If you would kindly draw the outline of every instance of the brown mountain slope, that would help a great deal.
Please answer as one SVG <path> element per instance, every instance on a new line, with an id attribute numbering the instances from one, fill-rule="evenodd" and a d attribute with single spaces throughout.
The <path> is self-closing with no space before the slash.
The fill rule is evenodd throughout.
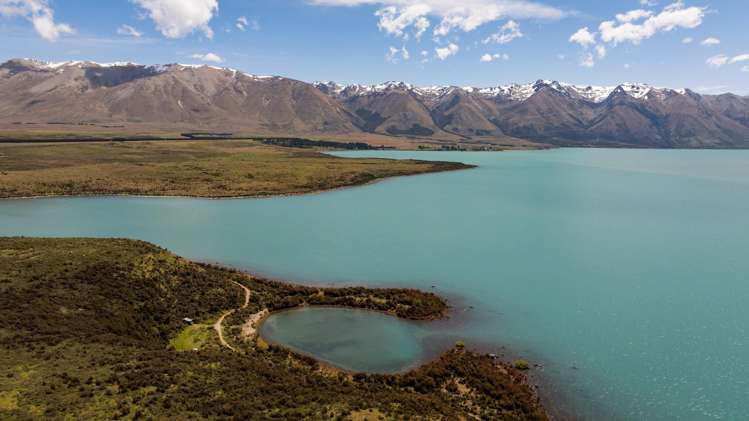
<path id="1" fill-rule="evenodd" d="M 73 131 L 75 127 L 94 126 L 139 133 L 193 131 L 205 131 L 284 136 L 377 137 L 380 143 L 398 138 L 455 142 L 500 143 L 511 138 L 567 146 L 617 146 L 687 148 L 749 148 L 749 98 L 729 94 L 714 96 L 700 95 L 688 90 L 675 90 L 628 83 L 613 87 L 579 86 L 544 80 L 524 85 L 511 85 L 480 89 L 476 88 L 441 87 L 419 88 L 400 82 L 369 86 L 328 83 L 311 84 L 281 77 L 259 77 L 231 69 L 186 65 L 144 66 L 128 64 L 105 65 L 88 62 L 48 63 L 30 60 L 12 60 L 0 65 L 0 128 L 24 130 L 53 127 Z"/>
<path id="2" fill-rule="evenodd" d="M 480 96 L 461 89 L 452 89 L 449 93 L 440 97 L 432 107 L 432 114 L 438 126 L 449 132 L 467 136 L 485 136 L 502 135 L 502 130 L 489 120 L 498 113 L 496 104 Z"/>
<path id="3" fill-rule="evenodd" d="M 66 123 L 70 124 L 95 123 L 128 124 L 159 124 L 176 128 L 232 131 L 237 130 L 295 133 L 350 133 L 358 131 L 345 109 L 338 103 L 309 84 L 280 77 L 258 77 L 227 69 L 173 65 L 162 68 L 139 66 L 105 66 L 89 63 L 51 67 L 42 63 L 26 61 L 12 61 L 0 66 L 0 120 L 5 122 Z"/>

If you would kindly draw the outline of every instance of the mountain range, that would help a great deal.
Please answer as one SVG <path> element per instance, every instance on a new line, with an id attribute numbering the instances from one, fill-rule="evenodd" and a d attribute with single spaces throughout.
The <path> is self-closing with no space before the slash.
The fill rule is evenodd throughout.
<path id="1" fill-rule="evenodd" d="M 359 136 L 373 134 L 419 141 L 453 142 L 499 142 L 511 138 L 564 146 L 615 146 L 681 148 L 749 148 L 749 97 L 730 94 L 702 95 L 688 89 L 677 90 L 632 83 L 609 87 L 581 86 L 546 80 L 531 83 L 482 88 L 449 86 L 417 87 L 401 82 L 390 82 L 378 85 L 342 85 L 332 82 L 309 83 L 277 76 L 258 76 L 227 68 L 179 64 L 148 66 L 129 63 L 105 64 L 81 61 L 53 63 L 27 59 L 14 59 L 0 65 L 0 129 L 18 131 L 27 127 L 60 125 L 122 130 L 197 130 L 269 135 Z"/>

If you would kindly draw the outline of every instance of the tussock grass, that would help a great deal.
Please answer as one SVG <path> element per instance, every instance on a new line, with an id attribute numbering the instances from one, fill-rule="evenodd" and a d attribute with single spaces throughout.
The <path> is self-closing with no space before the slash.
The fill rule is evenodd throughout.
<path id="1" fill-rule="evenodd" d="M 241 196 L 264 196 L 305 193 L 363 184 L 380 178 L 468 168 L 464 164 L 405 160 L 361 159 L 338 158 L 312 151 L 267 146 L 251 141 L 198 141 L 120 142 L 57 144 L 0 144 L 0 198 L 66 195 L 133 195 L 188 196 L 217 198 Z"/>

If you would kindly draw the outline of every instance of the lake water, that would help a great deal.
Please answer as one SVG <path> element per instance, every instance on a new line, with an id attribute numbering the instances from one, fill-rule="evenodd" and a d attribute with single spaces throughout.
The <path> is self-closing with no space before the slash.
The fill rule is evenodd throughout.
<path id="1" fill-rule="evenodd" d="M 306 283 L 408 286 L 434 290 L 452 298 L 465 320 L 441 326 L 441 334 L 492 349 L 505 345 L 508 353 L 544 364 L 542 393 L 554 404 L 568 403 L 580 419 L 662 420 L 749 419 L 749 192 L 749 152 L 745 151 L 565 150 L 495 153 L 360 152 L 355 155 L 464 161 L 481 166 L 474 170 L 393 179 L 365 187 L 291 198 L 216 201 L 187 199 L 93 198 L 0 201 L 0 235 L 133 237 L 154 242 L 187 257 L 220 262 Z M 404 345 L 406 359 L 421 352 Z"/>
<path id="2" fill-rule="evenodd" d="M 365 310 L 315 307 L 281 312 L 270 316 L 261 326 L 260 333 L 263 338 L 313 356 L 320 360 L 347 370 L 383 373 L 399 372 L 413 367 L 415 362 L 421 361 L 424 348 L 420 341 L 424 331 L 415 324 L 380 313 Z"/>

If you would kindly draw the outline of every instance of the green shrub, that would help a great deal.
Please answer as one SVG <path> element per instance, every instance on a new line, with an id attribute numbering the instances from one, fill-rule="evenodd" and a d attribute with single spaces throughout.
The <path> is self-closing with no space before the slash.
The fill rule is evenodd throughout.
<path id="1" fill-rule="evenodd" d="M 515 368 L 519 370 L 527 370 L 531 367 L 530 366 L 529 362 L 523 359 L 519 359 L 514 362 L 514 364 Z"/>

